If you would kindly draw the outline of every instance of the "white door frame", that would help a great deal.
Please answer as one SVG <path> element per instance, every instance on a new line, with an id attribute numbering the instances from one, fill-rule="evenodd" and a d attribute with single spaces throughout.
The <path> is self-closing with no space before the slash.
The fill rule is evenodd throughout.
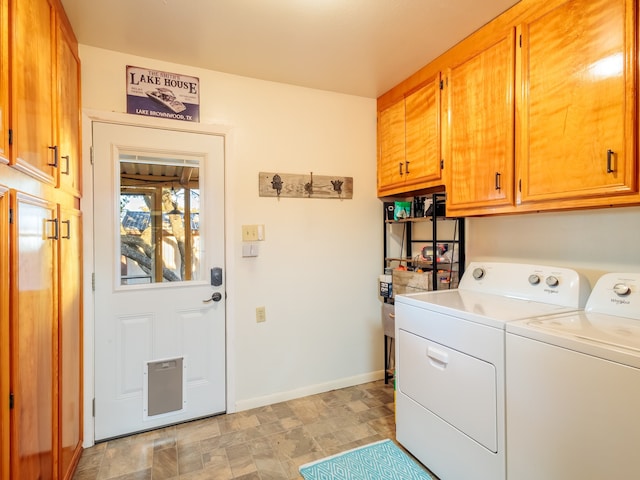
<path id="1" fill-rule="evenodd" d="M 83 287 L 84 291 L 83 308 L 83 447 L 87 448 L 95 444 L 93 409 L 94 389 L 94 294 L 92 286 L 92 275 L 94 271 L 93 228 L 93 173 L 91 152 L 92 142 L 92 125 L 94 121 L 165 129 L 195 133 L 217 134 L 225 137 L 225 185 L 229 185 L 229 179 L 233 177 L 233 131 L 229 126 L 181 122 L 166 119 L 111 112 L 104 112 L 84 109 L 82 117 L 82 181 L 83 195 L 81 201 L 81 210 L 83 214 Z M 233 211 L 232 199 L 228 198 L 225 191 L 225 253 L 226 329 L 226 395 L 227 413 L 235 412 L 235 325 L 233 321 L 236 303 L 233 292 L 235 265 L 233 230 L 230 226 L 235 225 Z"/>

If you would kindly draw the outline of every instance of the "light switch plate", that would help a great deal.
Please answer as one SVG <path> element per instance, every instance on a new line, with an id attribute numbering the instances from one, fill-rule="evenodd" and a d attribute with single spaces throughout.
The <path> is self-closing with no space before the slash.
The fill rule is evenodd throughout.
<path id="1" fill-rule="evenodd" d="M 242 256 L 245 257 L 257 257 L 259 252 L 258 245 L 253 243 L 243 243 L 242 248 Z"/>
<path id="2" fill-rule="evenodd" d="M 247 242 L 258 241 L 258 225 L 242 225 L 242 241 Z"/>

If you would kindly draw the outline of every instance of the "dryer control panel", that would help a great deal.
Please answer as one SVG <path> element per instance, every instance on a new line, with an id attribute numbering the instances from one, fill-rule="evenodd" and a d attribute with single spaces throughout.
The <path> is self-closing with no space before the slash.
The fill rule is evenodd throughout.
<path id="1" fill-rule="evenodd" d="M 459 289 L 492 294 L 497 294 L 520 299 L 578 308 L 584 308 L 591 289 L 588 280 L 576 271 L 571 269 L 561 267 L 526 264 L 491 262 L 471 262 L 459 284 Z"/>

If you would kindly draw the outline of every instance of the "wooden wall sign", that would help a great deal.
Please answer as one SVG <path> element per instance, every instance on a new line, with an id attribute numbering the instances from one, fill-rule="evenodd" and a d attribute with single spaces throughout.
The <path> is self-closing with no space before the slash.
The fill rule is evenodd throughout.
<path id="1" fill-rule="evenodd" d="M 353 177 L 330 176 L 314 175 L 313 172 L 306 174 L 294 174 L 259 172 L 259 196 L 264 197 L 318 198 L 352 199 L 353 193 Z"/>

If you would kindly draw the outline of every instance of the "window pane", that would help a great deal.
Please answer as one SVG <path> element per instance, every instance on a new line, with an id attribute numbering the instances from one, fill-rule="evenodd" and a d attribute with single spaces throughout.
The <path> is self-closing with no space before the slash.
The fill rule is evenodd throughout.
<path id="1" fill-rule="evenodd" d="M 156 159 L 131 155 L 121 155 L 120 162 L 120 262 L 121 285 L 129 285 L 196 280 L 200 278 L 199 195 L 199 179 L 197 162 L 188 160 Z"/>

